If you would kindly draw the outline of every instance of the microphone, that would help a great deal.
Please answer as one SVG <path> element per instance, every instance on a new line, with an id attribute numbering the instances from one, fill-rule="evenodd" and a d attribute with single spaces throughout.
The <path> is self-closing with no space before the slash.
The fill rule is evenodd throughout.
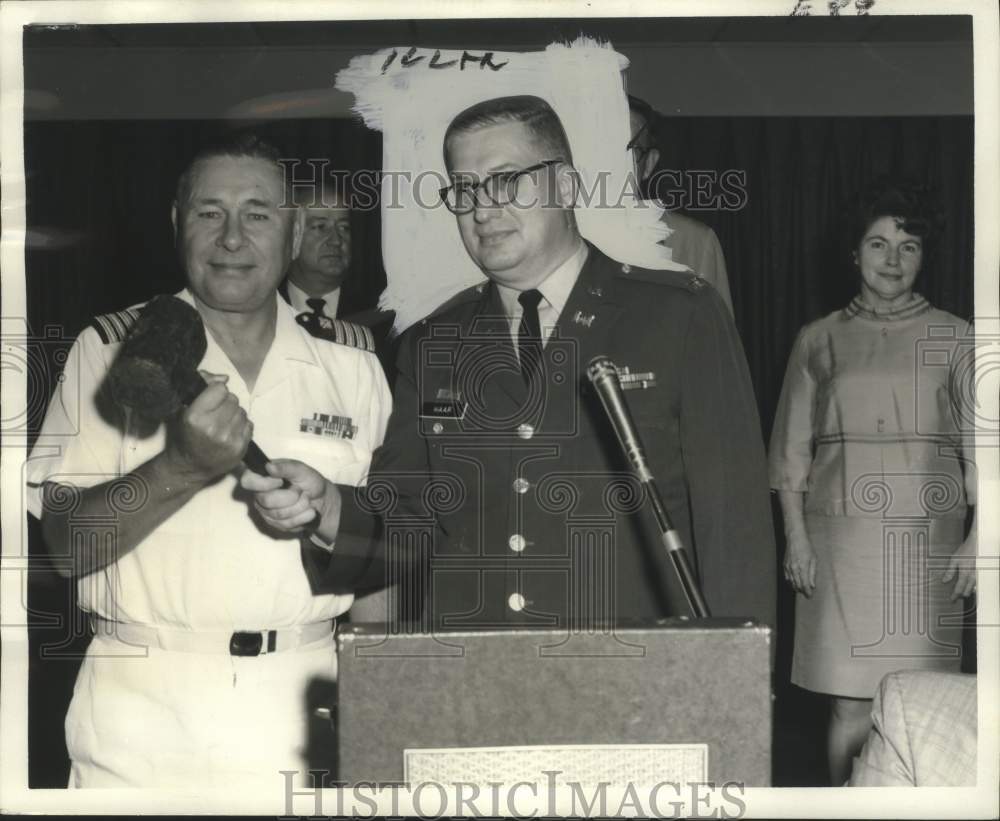
<path id="1" fill-rule="evenodd" d="M 162 422 L 184 406 L 190 404 L 207 385 L 197 368 L 207 349 L 207 339 L 201 317 L 193 306 L 172 295 L 159 295 L 145 305 L 109 370 L 108 377 L 114 400 L 152 422 Z M 251 439 L 243 458 L 244 464 L 252 470 L 266 476 L 265 464 L 270 460 Z"/>
<path id="2" fill-rule="evenodd" d="M 693 614 L 699 618 L 709 618 L 710 614 L 680 537 L 672 524 L 648 464 L 643 446 L 622 393 L 618 371 L 612 360 L 604 355 L 598 355 L 589 362 L 586 373 L 598 396 L 626 456 L 646 490 L 646 498 L 650 503 L 660 531 L 663 543 L 669 555 Z"/>
<path id="3" fill-rule="evenodd" d="M 597 393 L 626 456 L 643 483 L 652 481 L 653 477 L 647 463 L 645 453 L 621 389 L 617 368 L 607 356 L 599 355 L 591 360 L 587 369 L 587 376 Z"/>

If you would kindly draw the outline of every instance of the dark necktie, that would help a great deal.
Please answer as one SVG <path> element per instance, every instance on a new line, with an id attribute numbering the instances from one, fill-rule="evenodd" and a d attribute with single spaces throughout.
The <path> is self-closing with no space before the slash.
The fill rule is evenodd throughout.
<path id="1" fill-rule="evenodd" d="M 518 354 L 522 376 L 526 384 L 530 383 L 542 373 L 542 342 L 540 322 L 538 312 L 538 305 L 543 297 L 540 291 L 533 289 L 519 293 L 518 300 L 523 308 L 518 334 Z"/>
<path id="2" fill-rule="evenodd" d="M 306 300 L 306 305 L 310 308 L 312 313 L 318 316 L 325 316 L 324 311 L 324 307 L 327 301 L 323 298 L 315 297 L 311 297 Z"/>

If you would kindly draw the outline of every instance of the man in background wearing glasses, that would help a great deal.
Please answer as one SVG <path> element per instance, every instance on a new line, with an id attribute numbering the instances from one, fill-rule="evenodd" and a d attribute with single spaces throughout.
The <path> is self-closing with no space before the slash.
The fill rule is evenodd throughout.
<path id="1" fill-rule="evenodd" d="M 725 260 L 720 242 L 713 229 L 707 225 L 678 211 L 664 211 L 662 219 L 672 231 L 671 235 L 661 242 L 672 250 L 672 260 L 686 265 L 715 288 L 732 315 L 733 309 Z M 645 198 L 650 198 L 656 194 L 648 190 L 651 178 L 660 161 L 660 151 L 656 145 L 655 124 L 660 116 L 648 103 L 629 94 L 630 122 L 631 138 L 626 148 L 632 152 L 636 176 Z"/>
<path id="2" fill-rule="evenodd" d="M 391 565 L 394 533 L 411 558 L 422 548 L 415 530 L 426 528 L 420 572 L 408 581 L 429 587 L 421 627 L 432 632 L 542 626 L 577 634 L 689 612 L 638 487 L 584 371 L 594 356 L 608 355 L 622 374 L 629 404 L 670 515 L 694 559 L 712 615 L 749 617 L 774 625 L 774 545 L 760 427 L 743 351 L 729 312 L 716 292 L 693 274 L 646 270 L 613 261 L 579 235 L 573 209 L 576 181 L 569 141 L 555 112 L 541 98 L 524 96 L 489 100 L 462 111 L 447 128 L 443 150 L 452 184 L 441 191 L 467 251 L 489 280 L 461 293 L 403 335 L 393 410 L 384 445 L 375 455 L 365 496 L 341 491 L 299 463 L 278 463 L 275 473 L 292 481 L 295 490 L 276 489 L 277 479 L 246 476 L 262 514 L 276 526 L 294 529 L 314 516 L 292 500 L 301 489 L 319 514 L 318 536 L 325 541 L 366 530 L 371 509 L 381 507 Z"/>

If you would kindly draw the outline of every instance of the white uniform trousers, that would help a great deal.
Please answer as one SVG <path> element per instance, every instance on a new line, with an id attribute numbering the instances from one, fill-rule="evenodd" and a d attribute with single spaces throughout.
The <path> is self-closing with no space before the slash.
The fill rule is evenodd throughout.
<path id="1" fill-rule="evenodd" d="M 69 787 L 226 788 L 238 785 L 283 791 L 286 781 L 281 770 L 296 770 L 295 785 L 312 785 L 305 771 L 310 722 L 316 721 L 306 695 L 310 688 L 331 690 L 336 674 L 335 644 L 331 636 L 293 650 L 248 657 L 133 647 L 108 636 L 94 636 L 78 676 L 66 722 L 67 744 L 72 765 Z"/>

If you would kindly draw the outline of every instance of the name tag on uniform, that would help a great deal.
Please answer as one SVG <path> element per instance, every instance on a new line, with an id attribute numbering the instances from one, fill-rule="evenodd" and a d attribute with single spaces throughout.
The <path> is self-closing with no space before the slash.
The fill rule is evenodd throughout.
<path id="1" fill-rule="evenodd" d="M 314 413 L 312 418 L 304 418 L 300 420 L 300 432 L 351 440 L 357 435 L 358 427 L 352 424 L 352 418 L 326 414 Z"/>
<path id="2" fill-rule="evenodd" d="M 467 403 L 455 400 L 442 401 L 422 402 L 421 408 L 420 417 L 434 419 L 454 419 L 459 420 L 463 419 L 467 408 Z"/>
<path id="3" fill-rule="evenodd" d="M 467 409 L 467 403 L 461 400 L 460 392 L 454 392 L 443 388 L 438 390 L 434 401 L 424 402 L 421 405 L 420 417 L 434 419 L 454 419 L 459 420 L 463 419 Z"/>

